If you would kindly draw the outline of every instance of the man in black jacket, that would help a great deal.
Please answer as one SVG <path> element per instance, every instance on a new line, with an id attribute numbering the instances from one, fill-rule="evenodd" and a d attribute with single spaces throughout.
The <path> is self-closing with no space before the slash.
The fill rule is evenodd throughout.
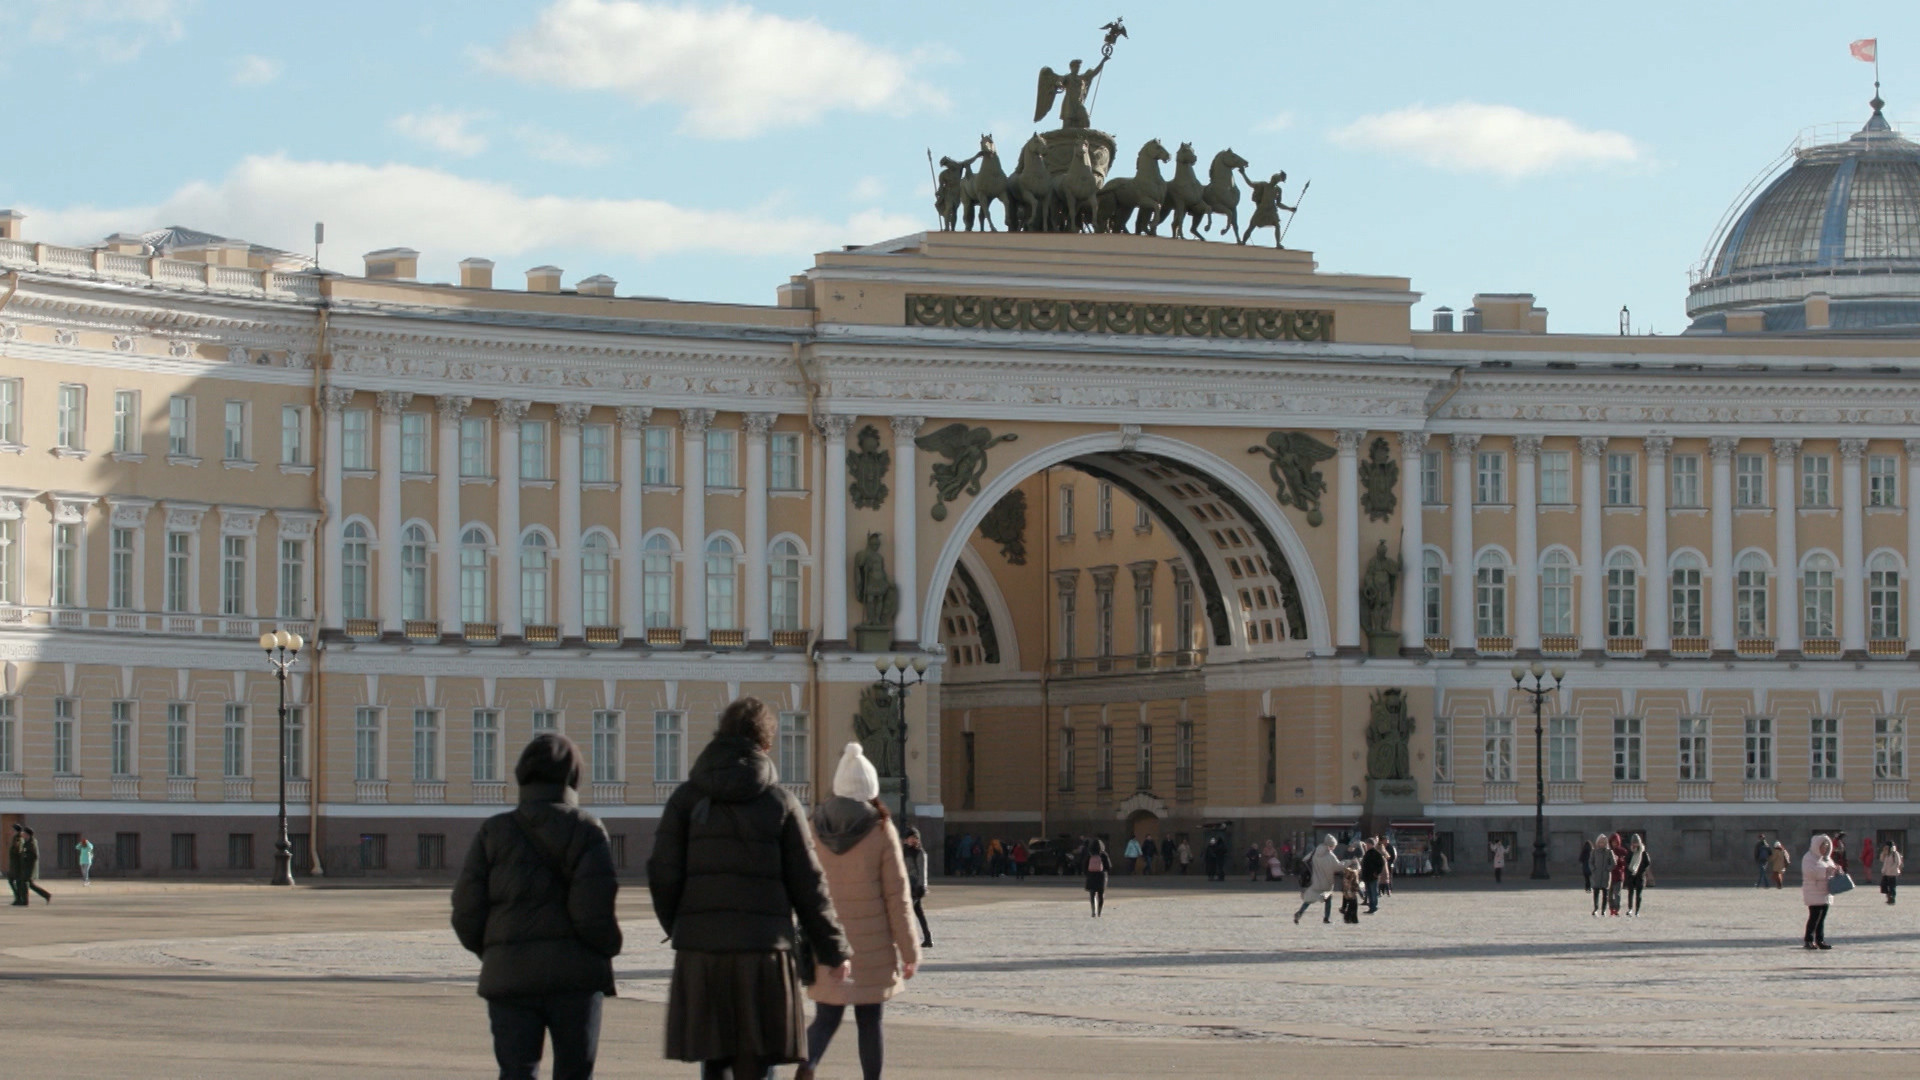
<path id="1" fill-rule="evenodd" d="M 1360 878 L 1365 890 L 1365 896 L 1369 914 L 1377 912 L 1379 901 L 1379 882 L 1386 868 L 1386 859 L 1383 851 L 1384 845 L 1378 837 L 1362 842 L 1363 850 L 1360 863 Z"/>
<path id="2" fill-rule="evenodd" d="M 452 895 L 452 926 L 463 946 L 483 959 L 477 991 L 487 1002 L 501 1080 L 533 1080 L 537 1074 L 544 1037 L 550 1033 L 554 1049 L 553 1080 L 590 1080 L 594 1070 L 603 998 L 615 993 L 612 960 L 623 948 L 614 905 L 618 887 L 607 834 L 599 820 L 579 807 L 580 755 L 573 742 L 556 733 L 541 733 L 525 748 L 514 771 L 519 787 L 519 807 L 486 820 L 476 836 Z"/>

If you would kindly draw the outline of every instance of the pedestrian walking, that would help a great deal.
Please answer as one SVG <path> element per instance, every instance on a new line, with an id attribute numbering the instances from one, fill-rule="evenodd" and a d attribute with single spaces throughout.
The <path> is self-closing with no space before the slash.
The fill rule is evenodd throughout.
<path id="1" fill-rule="evenodd" d="M 833 797 L 816 808 L 811 819 L 827 890 L 853 951 L 850 978 L 841 981 L 822 969 L 806 992 L 816 1004 L 816 1016 L 808 1031 L 807 1059 L 794 1080 L 811 1080 L 850 1006 L 854 1007 L 860 1063 L 865 1080 L 880 1080 L 883 1066 L 883 1006 L 916 974 L 920 958 L 911 912 L 910 887 L 899 838 L 880 796 L 879 776 L 858 742 L 848 742 L 833 779 Z M 1025 850 L 1016 843 L 1013 853 Z"/>
<path id="2" fill-rule="evenodd" d="M 1130 873 L 1139 874 L 1143 848 L 1138 837 L 1129 837 L 1123 853 L 1128 865 Z"/>
<path id="3" fill-rule="evenodd" d="M 1399 860 L 1399 854 L 1396 846 L 1390 838 L 1383 843 L 1383 870 L 1380 881 L 1380 892 L 1382 896 L 1391 896 L 1393 884 Z"/>
<path id="4" fill-rule="evenodd" d="M 1881 893 L 1886 896 L 1888 904 L 1896 904 L 1898 879 L 1903 871 L 1903 856 L 1896 845 L 1890 841 L 1881 846 L 1879 870 Z"/>
<path id="5" fill-rule="evenodd" d="M 1024 843 L 1017 841 L 1011 847 L 1010 859 L 1013 869 L 1013 877 L 1017 883 L 1024 883 L 1028 872 L 1030 856 L 1029 850 Z"/>
<path id="6" fill-rule="evenodd" d="M 1323 922 L 1331 923 L 1332 893 L 1341 887 L 1339 877 L 1343 865 L 1335 852 L 1338 840 L 1331 834 L 1326 834 L 1320 847 L 1316 848 L 1310 857 L 1302 890 L 1302 903 L 1293 916 L 1296 925 L 1315 901 L 1323 903 Z"/>
<path id="7" fill-rule="evenodd" d="M 1368 914 L 1377 913 L 1380 895 L 1379 891 L 1380 881 L 1385 871 L 1385 858 L 1380 841 L 1376 838 L 1371 842 L 1364 842 L 1359 868 L 1359 880 L 1364 887 L 1364 891 Z"/>
<path id="8" fill-rule="evenodd" d="M 1589 891 L 1592 895 L 1592 915 L 1599 918 L 1607 901 L 1608 884 L 1611 877 L 1613 858 L 1611 846 L 1605 833 L 1595 837 L 1590 847 Z"/>
<path id="9" fill-rule="evenodd" d="M 803 807 L 779 782 L 770 753 L 777 730 L 777 715 L 761 700 L 749 697 L 733 702 L 721 713 L 716 734 L 663 808 L 647 870 L 654 911 L 676 950 L 667 1011 L 665 1057 L 702 1064 L 706 1080 L 764 1080 L 777 1064 L 804 1061 L 805 1006 L 800 987 L 801 960 L 795 957 L 797 919 L 812 961 L 829 979 L 845 979 L 850 972 L 850 945 L 833 909 Z"/>
<path id="10" fill-rule="evenodd" d="M 1144 870 L 1147 875 L 1152 875 L 1155 860 L 1159 846 L 1153 836 L 1149 835 L 1141 842 L 1140 847 Z"/>
<path id="11" fill-rule="evenodd" d="M 1644 838 L 1639 834 L 1633 834 L 1625 863 L 1624 883 L 1626 894 L 1626 908 L 1628 917 L 1638 918 L 1641 911 L 1644 890 L 1651 880 L 1653 864 L 1644 842 Z"/>
<path id="12" fill-rule="evenodd" d="M 94 846 L 82 833 L 75 847 L 76 856 L 82 879 L 83 887 L 90 887 L 90 874 L 94 859 Z"/>
<path id="13" fill-rule="evenodd" d="M 921 930 L 921 949 L 931 948 L 933 944 L 927 918 L 924 912 L 923 903 L 928 891 L 928 855 L 922 846 L 920 831 L 909 825 L 901 834 L 912 909 Z"/>
<path id="14" fill-rule="evenodd" d="M 1783 842 L 1776 841 L 1764 867 L 1766 873 L 1770 878 L 1775 889 L 1783 889 L 1784 877 L 1792 859 Z"/>
<path id="15" fill-rule="evenodd" d="M 1593 844 L 1583 839 L 1579 858 L 1579 862 L 1583 875 L 1583 890 L 1592 891 L 1592 868 Z"/>
<path id="16" fill-rule="evenodd" d="M 1245 857 L 1250 878 L 1250 882 L 1257 883 L 1260 879 L 1265 862 L 1262 856 L 1260 848 L 1256 845 L 1250 845 Z"/>
<path id="17" fill-rule="evenodd" d="M 1507 858 L 1510 853 L 1507 846 L 1502 842 L 1494 840 L 1489 846 L 1495 880 L 1497 884 L 1502 882 L 1503 873 Z"/>
<path id="18" fill-rule="evenodd" d="M 1609 879 L 1608 899 L 1611 916 L 1618 917 L 1621 912 L 1621 897 L 1626 875 L 1627 850 L 1619 833 L 1614 833 L 1610 838 L 1610 844 L 1613 861 Z"/>
<path id="19" fill-rule="evenodd" d="M 1860 852 L 1860 862 L 1862 878 L 1865 883 L 1871 884 L 1875 873 L 1876 863 L 1874 856 L 1875 850 L 1873 841 L 1871 837 L 1865 837 L 1861 839 Z"/>
<path id="20" fill-rule="evenodd" d="M 1344 865 L 1340 872 L 1342 901 L 1340 909 L 1344 923 L 1356 925 L 1359 921 L 1361 895 L 1363 890 L 1359 872 L 1352 865 Z"/>
<path id="21" fill-rule="evenodd" d="M 1815 835 L 1801 863 L 1803 900 L 1809 912 L 1803 937 L 1803 948 L 1824 950 L 1832 948 L 1825 942 L 1824 931 L 1831 901 L 1829 882 L 1843 872 L 1833 858 L 1834 842 L 1825 835 Z"/>
<path id="22" fill-rule="evenodd" d="M 1849 859 L 1845 839 L 1846 835 L 1844 831 L 1836 831 L 1832 838 L 1832 860 L 1838 866 L 1841 873 L 1849 873 Z"/>
<path id="23" fill-rule="evenodd" d="M 1180 876 L 1186 876 L 1193 858 L 1193 851 L 1187 840 L 1183 837 L 1179 842 L 1176 853 L 1176 857 L 1179 868 Z"/>
<path id="24" fill-rule="evenodd" d="M 15 837 L 10 860 L 11 879 L 15 884 L 16 906 L 30 906 L 29 894 L 37 894 L 47 903 L 51 903 L 51 894 L 39 884 L 39 867 L 41 855 L 35 832 L 31 827 L 16 822 L 14 829 Z"/>
<path id="25" fill-rule="evenodd" d="M 1765 835 L 1761 833 L 1758 837 L 1752 853 L 1756 866 L 1756 888 L 1763 888 L 1767 887 L 1769 872 L 1769 864 L 1772 858 L 1773 847 L 1770 847 Z"/>
<path id="26" fill-rule="evenodd" d="M 502 1080 L 532 1080 L 538 1073 L 545 1040 L 552 1040 L 554 1080 L 588 1080 L 594 1073 L 604 998 L 616 994 L 612 962 L 624 944 L 616 913 L 617 879 L 607 833 L 598 819 L 578 806 L 581 759 L 575 744 L 559 733 L 541 733 L 525 747 L 514 770 L 520 796 L 516 809 L 487 818 L 476 834 L 452 893 L 451 925 L 463 947 L 482 958 L 477 993 L 487 1001 L 494 1051 Z"/>
<path id="27" fill-rule="evenodd" d="M 1005 872 L 1005 849 L 1000 839 L 996 837 L 987 846 L 987 858 L 989 866 L 989 875 L 994 878 L 1000 878 Z"/>
<path id="28" fill-rule="evenodd" d="M 1111 858 L 1103 841 L 1095 837 L 1089 843 L 1088 853 L 1085 863 L 1085 889 L 1089 895 L 1090 917 L 1099 918 L 1103 915 L 1104 902 L 1111 866 Z"/>

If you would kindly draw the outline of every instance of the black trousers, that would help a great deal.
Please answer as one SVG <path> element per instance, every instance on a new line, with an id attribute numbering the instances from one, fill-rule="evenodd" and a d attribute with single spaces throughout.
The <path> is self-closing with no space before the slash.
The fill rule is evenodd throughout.
<path id="1" fill-rule="evenodd" d="M 858 1052 L 864 1080 L 881 1080 L 884 1050 L 882 1027 L 882 1006 L 878 1004 L 854 1005 L 858 1042 Z M 808 1064 L 815 1066 L 819 1064 L 844 1018 L 845 1006 L 817 1004 L 815 1018 L 808 1030 Z"/>
<path id="2" fill-rule="evenodd" d="M 1823 904 L 1814 906 L 1809 906 L 1807 922 L 1803 940 L 1808 943 L 1824 942 L 1824 926 L 1830 905 Z"/>
<path id="3" fill-rule="evenodd" d="M 489 1016 L 500 1080 L 536 1080 L 545 1039 L 551 1035 L 554 1061 L 552 1080 L 591 1080 L 594 1073 L 604 994 L 599 992 L 573 993 L 489 999 Z"/>
<path id="4" fill-rule="evenodd" d="M 912 901 L 912 908 L 922 932 L 922 940 L 926 943 L 931 943 L 931 934 L 929 924 L 923 908 L 923 897 L 915 897 Z"/>
<path id="5" fill-rule="evenodd" d="M 1897 897 L 1898 876 L 1883 875 L 1881 881 L 1881 891 L 1888 899 L 1889 904 L 1895 902 Z"/>

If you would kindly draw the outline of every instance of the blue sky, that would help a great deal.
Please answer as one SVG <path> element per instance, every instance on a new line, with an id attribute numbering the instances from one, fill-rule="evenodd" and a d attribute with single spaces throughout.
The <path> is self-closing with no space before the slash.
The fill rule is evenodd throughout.
<path id="1" fill-rule="evenodd" d="M 0 204 L 27 211 L 29 237 L 67 243 L 176 223 L 304 251 L 315 219 L 328 222 L 327 266 L 357 272 L 361 252 L 391 245 L 421 249 L 423 278 L 450 280 L 461 257 L 492 257 L 503 286 L 542 262 L 565 267 L 567 281 L 607 272 L 624 293 L 762 303 L 818 249 L 882 239 L 932 224 L 926 152 L 964 157 L 991 131 L 1008 157 L 1027 132 L 1036 70 L 1092 58 L 1114 2 L 953 6 L 895 2 L 691 4 L 589 0 L 332 2 L 305 6 L 215 0 L 0 0 L 0 75 L 12 89 Z M 1873 69 L 1848 57 L 1851 39 L 1878 36 L 1890 118 L 1920 117 L 1920 10 L 1902 5 L 1730 3 L 1288 5 L 1221 1 L 1202 19 L 1178 4 L 1134 11 L 1093 106 L 1094 125 L 1118 137 L 1123 173 L 1146 138 L 1240 152 L 1258 173 L 1287 170 L 1290 200 L 1313 180 L 1288 243 L 1316 252 L 1323 270 L 1408 275 L 1430 305 L 1464 306 L 1475 291 L 1533 291 L 1557 329 L 1612 332 L 1626 303 L 1639 330 L 1679 332 L 1688 273 L 1731 200 L 1808 125 L 1864 122 Z"/>

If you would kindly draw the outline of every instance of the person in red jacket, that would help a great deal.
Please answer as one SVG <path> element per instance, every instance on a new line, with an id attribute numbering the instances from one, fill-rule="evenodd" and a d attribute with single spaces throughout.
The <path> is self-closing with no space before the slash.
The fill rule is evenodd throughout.
<path id="1" fill-rule="evenodd" d="M 1016 841 L 1012 848 L 1011 857 L 1014 876 L 1017 883 L 1023 882 L 1026 876 L 1030 857 L 1029 849 L 1023 843 Z"/>
<path id="2" fill-rule="evenodd" d="M 1609 876 L 1608 901 L 1611 916 L 1617 917 L 1620 915 L 1622 891 L 1626 875 L 1627 849 L 1620 834 L 1616 832 L 1610 836 L 1610 848 L 1614 859 Z"/>

